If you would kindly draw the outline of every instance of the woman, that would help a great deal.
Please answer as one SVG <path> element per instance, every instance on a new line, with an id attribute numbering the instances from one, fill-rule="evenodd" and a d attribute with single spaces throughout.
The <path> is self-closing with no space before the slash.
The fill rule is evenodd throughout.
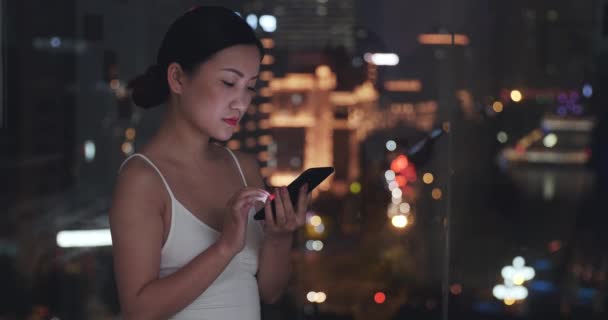
<path id="1" fill-rule="evenodd" d="M 255 158 L 217 145 L 211 139 L 228 141 L 251 102 L 263 52 L 263 48 L 250 27 L 232 11 L 219 7 L 199 7 L 184 14 L 171 25 L 163 40 L 157 56 L 157 63 L 130 84 L 134 103 L 146 108 L 166 103 L 167 109 L 162 124 L 156 134 L 143 149 L 126 160 L 120 171 L 110 216 L 117 283 L 123 314 L 126 319 L 260 319 L 259 302 L 272 303 L 279 298 L 288 280 L 289 265 L 288 258 L 294 231 L 304 223 L 308 200 L 306 186 L 302 190 L 297 204 L 292 205 L 284 187 L 275 190 L 276 218 L 273 216 Z M 260 209 L 265 206 L 266 218 L 262 225 L 253 219 L 257 203 Z"/>

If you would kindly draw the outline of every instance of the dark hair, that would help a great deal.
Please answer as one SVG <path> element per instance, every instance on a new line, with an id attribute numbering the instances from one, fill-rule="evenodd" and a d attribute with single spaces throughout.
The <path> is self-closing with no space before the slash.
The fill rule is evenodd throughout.
<path id="1" fill-rule="evenodd" d="M 176 62 L 188 73 L 194 72 L 198 66 L 223 49 L 236 45 L 245 44 L 256 45 L 260 51 L 260 57 L 264 56 L 264 48 L 252 29 L 243 19 L 234 12 L 226 8 L 215 6 L 200 6 L 188 11 L 172 23 L 164 37 L 158 51 L 156 64 L 149 67 L 145 73 L 130 81 L 128 87 L 132 89 L 132 98 L 134 103 L 144 108 L 149 108 L 165 103 L 169 96 L 169 88 L 166 75 L 169 64 Z"/>

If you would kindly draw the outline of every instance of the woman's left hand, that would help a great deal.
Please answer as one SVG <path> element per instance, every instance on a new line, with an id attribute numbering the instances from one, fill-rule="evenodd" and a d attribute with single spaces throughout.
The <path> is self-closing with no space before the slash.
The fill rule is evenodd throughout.
<path id="1" fill-rule="evenodd" d="M 307 194 L 308 186 L 304 185 L 300 190 L 297 203 L 295 209 L 292 203 L 286 187 L 278 188 L 275 189 L 274 195 L 276 218 L 273 216 L 270 196 L 265 203 L 265 223 L 264 225 L 266 237 L 273 239 L 285 238 L 291 236 L 294 231 L 305 224 L 307 209 L 309 201 L 309 197 Z"/>

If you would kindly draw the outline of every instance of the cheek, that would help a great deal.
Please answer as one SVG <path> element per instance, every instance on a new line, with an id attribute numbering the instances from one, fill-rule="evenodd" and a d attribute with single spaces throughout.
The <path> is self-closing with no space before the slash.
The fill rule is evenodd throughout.
<path id="1" fill-rule="evenodd" d="M 199 126 L 205 126 L 211 121 L 219 116 L 221 112 L 222 98 L 221 100 L 222 95 L 220 90 L 211 88 L 202 88 L 204 89 L 190 90 L 187 95 L 184 95 L 184 105 L 186 110 L 187 116 Z"/>

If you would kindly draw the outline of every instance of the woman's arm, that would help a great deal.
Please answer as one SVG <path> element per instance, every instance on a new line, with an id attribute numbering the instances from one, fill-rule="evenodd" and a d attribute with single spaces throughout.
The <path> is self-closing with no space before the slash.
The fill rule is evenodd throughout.
<path id="1" fill-rule="evenodd" d="M 277 230 L 281 232 L 269 232 L 268 228 L 265 228 L 266 231 L 260 253 L 260 259 L 257 277 L 258 281 L 258 286 L 261 300 L 265 303 L 271 304 L 276 302 L 280 298 L 288 283 L 290 276 L 291 265 L 290 260 L 290 255 L 293 239 L 295 229 L 302 225 L 305 218 L 305 212 L 293 212 L 283 212 L 287 215 L 294 216 L 293 220 L 283 221 L 283 228 L 290 221 L 293 223 L 290 230 Z M 256 159 L 248 155 L 238 154 L 245 166 L 247 172 L 247 180 L 253 186 L 261 188 L 265 188 L 260 172 L 259 166 Z M 290 199 L 287 194 L 280 196 L 275 193 L 276 199 Z M 299 205 L 301 211 L 306 209 L 307 200 Z M 300 214 L 302 219 L 295 219 L 296 213 Z"/>
<path id="2" fill-rule="evenodd" d="M 166 319 L 184 308 L 209 287 L 212 282 L 217 278 L 229 263 L 235 254 L 234 249 L 219 241 L 212 245 L 179 270 L 165 278 L 159 279 L 160 259 L 163 229 L 161 213 L 170 202 L 166 191 L 159 176 L 145 164 L 134 159 L 125 166 L 119 178 L 110 214 L 110 222 L 113 244 L 114 266 L 124 319 Z"/>
<path id="3" fill-rule="evenodd" d="M 260 296 L 261 300 L 265 303 L 271 304 L 278 301 L 288 284 L 291 271 L 290 254 L 293 236 L 291 234 L 282 239 L 271 239 L 265 237 L 260 254 L 260 263 L 257 277 Z"/>

